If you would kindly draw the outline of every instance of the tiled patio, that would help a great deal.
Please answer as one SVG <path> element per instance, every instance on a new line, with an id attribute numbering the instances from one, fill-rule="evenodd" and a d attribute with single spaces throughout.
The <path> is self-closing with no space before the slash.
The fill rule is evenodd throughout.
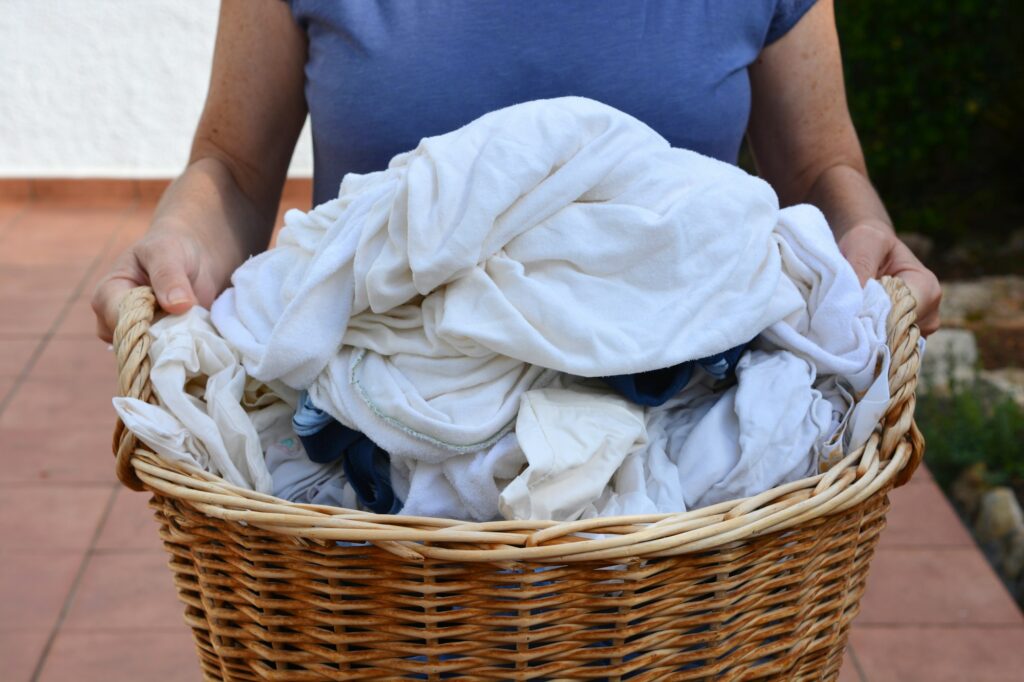
<path id="1" fill-rule="evenodd" d="M 41 198 L 0 196 L 0 679 L 9 682 L 28 680 L 191 681 L 199 679 L 189 632 L 185 628 L 146 503 L 147 496 L 120 488 L 113 479 L 110 437 L 115 371 L 112 352 L 94 337 L 89 298 L 95 282 L 119 251 L 145 230 L 153 206 L 151 192 L 124 192 L 119 198 L 95 201 L 81 188 Z M 1024 669 L 1024 619 L 925 470 L 909 485 L 894 493 L 890 525 L 883 536 L 841 679 L 845 681 L 954 681 L 988 682 L 1020 680 Z"/>

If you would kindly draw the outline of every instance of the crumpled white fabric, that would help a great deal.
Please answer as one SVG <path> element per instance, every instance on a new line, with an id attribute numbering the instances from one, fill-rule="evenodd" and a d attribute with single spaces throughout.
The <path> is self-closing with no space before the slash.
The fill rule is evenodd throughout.
<path id="1" fill-rule="evenodd" d="M 512 484 L 508 513 L 594 514 L 675 511 L 753 492 L 814 470 L 840 448 L 866 438 L 888 400 L 884 345 L 889 299 L 875 281 L 862 290 L 818 210 L 804 205 L 781 210 L 770 186 L 734 167 L 669 145 L 658 134 L 623 113 L 588 99 L 565 98 L 532 102 L 493 112 L 450 134 L 426 139 L 378 173 L 345 176 L 338 197 L 306 214 L 290 212 L 276 248 L 252 259 L 236 271 L 231 288 L 213 304 L 212 319 L 254 378 L 308 389 L 315 404 L 392 453 L 395 487 L 407 502 L 403 512 L 483 519 L 496 508 L 492 492 Z M 560 371 L 584 377 L 647 371 L 723 351 L 761 334 L 736 386 L 719 395 L 693 385 L 664 407 L 652 411 L 616 470 L 606 457 L 598 479 L 614 468 L 610 486 L 589 506 L 555 500 L 523 501 L 523 489 L 546 492 L 545 482 L 587 460 L 585 442 L 547 456 L 528 424 L 546 424 L 544 400 L 524 399 L 537 407 L 524 420 L 525 445 L 516 420 L 523 395 L 553 396 Z M 710 440 L 715 457 L 700 459 L 697 436 Z M 788 453 L 766 464 L 776 443 Z"/>
<path id="2" fill-rule="evenodd" d="M 750 351 L 742 356 L 736 369 L 736 384 L 724 390 L 700 373 L 682 392 L 663 406 L 644 410 L 608 391 L 546 389 L 525 394 L 516 433 L 528 461 L 528 468 L 501 493 L 501 511 L 506 518 L 569 520 L 588 517 L 678 512 L 759 493 L 774 486 L 815 473 L 815 445 L 828 439 L 837 426 L 831 404 L 813 386 L 816 372 L 809 362 L 787 351 Z"/>
<path id="3" fill-rule="evenodd" d="M 298 392 L 276 381 L 269 385 L 250 378 L 242 398 L 242 404 L 259 436 L 265 462 L 273 483 L 273 495 L 293 502 L 360 509 L 355 490 L 347 479 L 341 461 L 328 464 L 313 462 L 306 454 L 301 441 L 293 431 L 292 418 L 298 405 Z"/>
<path id="4" fill-rule="evenodd" d="M 155 452 L 168 460 L 198 467 L 206 471 L 213 471 L 209 454 L 201 442 L 174 416 L 161 407 L 134 398 L 116 397 L 112 400 L 114 408 L 125 427 Z"/>
<path id="5" fill-rule="evenodd" d="M 833 374 L 842 376 L 858 398 L 873 383 L 877 375 L 879 355 L 886 342 L 886 321 L 892 304 L 879 281 L 869 279 L 863 289 L 854 270 L 841 254 L 825 218 L 815 206 L 801 205 L 781 210 L 775 234 L 784 274 L 799 290 L 802 306 L 768 328 L 760 335 L 763 342 L 792 352 L 812 362 L 819 375 Z"/>
<path id="6" fill-rule="evenodd" d="M 565 477 L 549 488 L 544 477 L 556 461 L 585 462 L 603 437 L 617 437 L 620 423 L 628 419 L 636 408 L 612 394 L 590 391 L 579 399 L 587 414 L 561 419 L 557 409 L 530 398 L 550 393 L 546 390 L 526 392 L 522 402 L 538 405 L 520 416 L 516 431 L 529 467 L 502 494 L 501 510 L 506 518 L 570 520 L 581 517 L 678 512 L 762 492 L 772 487 L 823 471 L 865 443 L 888 407 L 890 354 L 886 344 L 886 322 L 892 303 L 880 284 L 871 279 L 863 289 L 850 265 L 841 254 L 821 213 L 813 207 L 800 206 L 782 210 L 775 238 L 783 257 L 783 272 L 796 284 L 804 303 L 797 310 L 764 331 L 737 366 L 737 386 L 722 391 L 701 374 L 670 403 L 646 410 L 646 428 L 637 433 L 637 443 L 617 449 L 624 456 L 609 484 L 600 457 L 577 469 L 562 467 Z M 524 439 L 520 427 L 531 422 L 545 423 L 544 438 Z M 590 501 L 580 506 L 576 493 Z M 535 417 L 538 410 L 551 412 Z"/>
<path id="7" fill-rule="evenodd" d="M 537 519 L 572 520 L 579 517 L 602 493 L 626 457 L 647 443 L 644 409 L 611 392 L 606 388 L 578 384 L 569 388 L 550 388 L 529 391 L 522 396 L 516 426 L 516 438 L 528 464 L 525 470 L 505 486 L 500 495 L 499 508 L 504 517 L 510 519 Z"/>
<path id="8" fill-rule="evenodd" d="M 298 438 L 293 434 L 285 434 L 268 444 L 265 452 L 266 462 L 274 481 L 274 496 L 294 502 L 355 509 L 359 508 L 357 495 L 346 477 L 340 461 L 330 464 L 322 464 L 311 461 L 306 455 Z"/>
<path id="9" fill-rule="evenodd" d="M 160 454 L 176 459 L 188 459 L 235 485 L 265 493 L 272 492 L 272 480 L 265 463 L 258 433 L 242 405 L 247 378 L 236 353 L 209 323 L 209 312 L 197 306 L 183 315 L 164 318 L 151 326 L 150 333 L 154 340 L 148 353 L 151 361 L 150 381 L 161 406 L 171 419 L 165 419 L 140 400 L 116 398 L 114 405 L 126 426 Z M 177 430 L 174 419 L 188 436 Z"/>
<path id="10" fill-rule="evenodd" d="M 126 427 L 163 458 L 196 466 L 241 487 L 297 502 L 357 508 L 357 498 L 340 465 L 321 465 L 308 459 L 290 425 L 297 403 L 297 392 L 278 382 L 268 384 L 246 377 L 237 356 L 209 324 L 207 311 L 196 306 L 184 315 L 164 317 L 149 329 L 154 341 L 150 349 L 152 386 L 160 404 L 154 405 L 133 398 L 115 397 L 112 404 Z"/>
<path id="11" fill-rule="evenodd" d="M 405 503 L 400 513 L 407 515 L 463 519 L 475 521 L 489 521 L 499 517 L 499 494 L 527 463 L 513 431 L 506 434 L 491 446 L 479 451 L 452 456 L 440 463 L 422 461 L 413 457 L 392 459 L 392 482 L 395 492 Z"/>
<path id="12" fill-rule="evenodd" d="M 643 123 L 606 105 L 577 97 L 525 103 L 493 112 L 452 133 L 424 140 L 414 151 L 395 157 L 385 172 L 345 176 L 338 197 L 306 214 L 290 212 L 276 248 L 247 261 L 232 277 L 233 285 L 213 305 L 213 319 L 222 335 L 241 351 L 248 373 L 264 381 L 280 379 L 295 387 L 308 387 L 316 405 L 390 450 L 412 438 L 429 444 L 434 460 L 488 447 L 511 422 L 523 391 L 541 387 L 539 367 L 585 376 L 627 373 L 672 365 L 741 344 L 802 306 L 797 290 L 781 274 L 781 257 L 771 235 L 779 220 L 778 200 L 768 184 L 730 165 L 673 147 Z"/>

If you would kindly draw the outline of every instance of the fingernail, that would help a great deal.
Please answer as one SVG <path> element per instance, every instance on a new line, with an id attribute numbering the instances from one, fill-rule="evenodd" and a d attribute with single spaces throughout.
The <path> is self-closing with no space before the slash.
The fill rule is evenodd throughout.
<path id="1" fill-rule="evenodd" d="M 188 302 L 189 298 L 188 294 L 185 289 L 179 287 L 171 289 L 168 294 L 167 297 L 168 304 L 174 305 Z"/>

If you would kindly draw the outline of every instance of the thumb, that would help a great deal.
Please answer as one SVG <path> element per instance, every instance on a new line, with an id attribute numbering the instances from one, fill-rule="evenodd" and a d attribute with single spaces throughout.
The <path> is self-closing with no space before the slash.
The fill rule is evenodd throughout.
<path id="1" fill-rule="evenodd" d="M 182 244 L 176 239 L 163 239 L 146 245 L 140 254 L 140 263 L 146 272 L 161 309 L 171 314 L 181 314 L 189 310 L 197 301 L 190 273 L 194 268 Z"/>
<path id="2" fill-rule="evenodd" d="M 862 286 L 870 279 L 876 277 L 881 270 L 889 249 L 886 239 L 875 230 L 866 229 L 861 231 L 855 228 L 845 234 L 838 243 L 841 252 L 845 258 L 852 266 Z"/>

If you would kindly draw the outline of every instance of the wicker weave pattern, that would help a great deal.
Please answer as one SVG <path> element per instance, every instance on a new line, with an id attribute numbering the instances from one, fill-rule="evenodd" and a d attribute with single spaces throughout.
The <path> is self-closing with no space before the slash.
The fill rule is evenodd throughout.
<path id="1" fill-rule="evenodd" d="M 834 679 L 840 667 L 849 624 L 857 611 L 870 560 L 888 508 L 886 492 L 909 478 L 923 454 L 923 442 L 912 420 L 918 359 L 912 297 L 900 281 L 884 282 L 895 304 L 889 322 L 893 359 L 890 382 L 893 398 L 880 429 L 865 446 L 822 475 L 776 488 L 759 496 L 680 514 L 596 519 L 572 523 L 514 522 L 468 523 L 443 519 L 380 515 L 290 503 L 234 487 L 200 470 L 169 465 L 140 444 L 119 424 L 114 439 L 118 474 L 127 486 L 149 489 L 178 591 L 194 633 L 204 676 L 208 680 L 557 679 L 663 680 Z M 151 291 L 137 288 L 126 299 L 115 339 L 122 393 L 150 400 L 147 329 L 154 313 Z"/>

